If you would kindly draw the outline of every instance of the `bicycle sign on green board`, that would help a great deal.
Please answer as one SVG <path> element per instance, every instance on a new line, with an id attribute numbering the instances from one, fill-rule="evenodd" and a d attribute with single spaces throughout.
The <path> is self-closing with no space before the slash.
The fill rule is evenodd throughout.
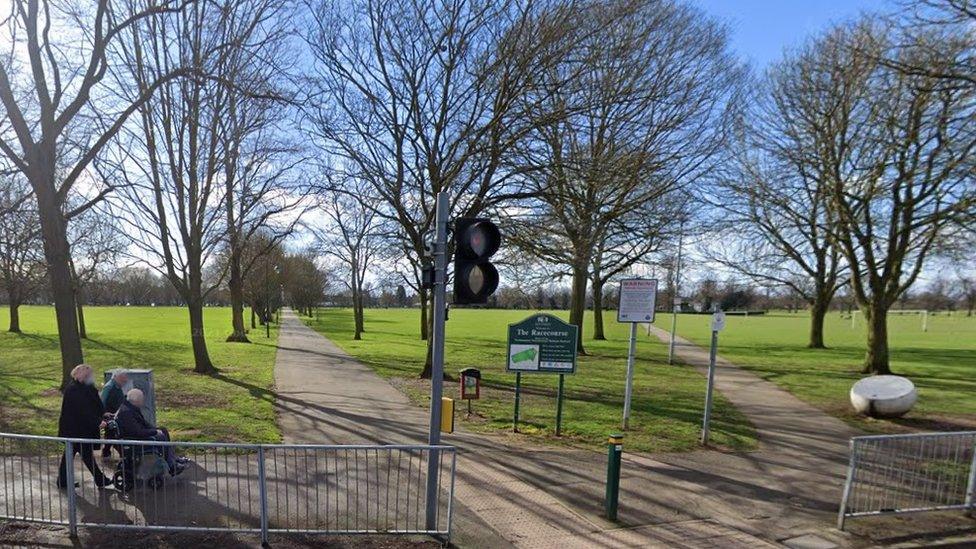
<path id="1" fill-rule="evenodd" d="M 507 370 L 513 372 L 570 374 L 575 373 L 576 359 L 576 342 L 578 328 L 550 314 L 536 314 L 518 323 L 508 325 L 508 351 Z"/>
<path id="2" fill-rule="evenodd" d="M 556 436 L 561 434 L 564 375 L 575 373 L 576 365 L 576 349 L 578 333 L 578 327 L 567 323 L 550 314 L 536 314 L 518 323 L 508 325 L 508 348 L 506 370 L 516 373 L 515 402 L 513 428 L 517 433 L 518 427 L 522 373 L 552 373 L 559 374 L 557 394 Z"/>

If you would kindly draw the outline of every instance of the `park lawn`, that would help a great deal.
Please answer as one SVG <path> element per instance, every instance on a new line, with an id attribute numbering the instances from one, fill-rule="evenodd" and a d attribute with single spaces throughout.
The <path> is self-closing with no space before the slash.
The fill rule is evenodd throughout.
<path id="1" fill-rule="evenodd" d="M 929 316 L 927 333 L 921 331 L 921 317 L 917 315 L 893 315 L 889 317 L 889 337 L 892 371 L 911 379 L 917 388 L 919 399 L 915 408 L 907 417 L 896 420 L 872 420 L 854 415 L 849 402 L 849 391 L 852 384 L 864 376 L 861 371 L 866 342 L 864 316 L 857 315 L 855 328 L 849 316 L 833 313 L 828 315 L 825 328 L 826 349 L 806 349 L 809 320 L 807 313 L 772 312 L 762 316 L 727 316 L 727 326 L 719 335 L 719 354 L 788 390 L 804 400 L 866 430 L 881 432 L 912 430 L 955 430 L 976 428 L 976 317 L 966 317 L 962 314 Z M 710 315 L 688 315 L 678 317 L 677 333 L 703 346 L 710 342 Z M 656 326 L 670 329 L 671 315 L 658 315 Z"/>
<path id="2" fill-rule="evenodd" d="M 520 432 L 534 441 L 600 448 L 605 447 L 607 435 L 620 430 L 627 352 L 628 327 L 607 316 L 607 341 L 592 341 L 589 320 L 584 332 L 587 355 L 579 358 L 575 375 L 566 375 L 562 438 L 554 437 L 557 375 L 523 374 Z M 624 443 L 628 449 L 643 451 L 685 451 L 698 447 L 706 379 L 688 366 L 667 366 L 665 345 L 644 340 L 638 345 L 631 424 Z M 447 325 L 446 372 L 452 376 L 465 367 L 478 367 L 482 373 L 482 399 L 473 403 L 474 415 L 467 419 L 465 403 L 456 400 L 458 425 L 473 431 L 510 433 L 512 428 L 515 375 L 505 372 L 507 326 L 534 313 L 530 311 L 452 309 Z M 324 308 L 306 322 L 400 388 L 417 404 L 426 406 L 429 399 L 429 384 L 418 379 L 425 357 L 427 343 L 419 339 L 419 309 L 366 309 L 363 340 L 353 341 L 352 310 Z M 721 397 L 717 398 L 711 439 L 716 446 L 739 450 L 756 447 L 754 428 L 739 411 Z M 459 398 L 457 381 L 445 383 L 444 396 Z M 557 317 L 568 319 L 566 311 L 552 311 Z"/>
<path id="3" fill-rule="evenodd" d="M 205 309 L 206 336 L 211 357 L 219 372 L 214 377 L 194 374 L 187 311 L 178 307 L 90 307 L 85 309 L 88 338 L 83 344 L 86 361 L 96 369 L 99 388 L 104 370 L 120 367 L 154 369 L 158 424 L 169 427 L 176 439 L 230 442 L 280 442 L 273 406 L 273 372 L 278 331 L 273 326 L 269 340 L 263 327 L 250 331 L 251 344 L 229 343 L 224 341 L 230 330 L 230 309 L 217 307 Z M 60 401 L 60 359 L 53 306 L 26 306 L 21 308 L 22 335 L 0 331 L 0 431 L 56 435 Z M 5 307 L 0 307 L 0 322 L 5 325 L 8 313 Z"/>

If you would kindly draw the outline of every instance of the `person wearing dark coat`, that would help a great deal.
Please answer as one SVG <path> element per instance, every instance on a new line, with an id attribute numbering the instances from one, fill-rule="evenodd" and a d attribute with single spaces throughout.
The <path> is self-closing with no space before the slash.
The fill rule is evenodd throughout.
<path id="1" fill-rule="evenodd" d="M 75 367 L 71 373 L 72 380 L 64 390 L 59 422 L 58 436 L 68 438 L 99 439 L 103 419 L 104 409 L 98 392 L 94 386 L 94 372 L 90 366 L 82 364 Z M 75 453 L 80 453 L 84 463 L 92 475 L 96 486 L 103 487 L 111 483 L 96 464 L 93 453 L 98 445 L 94 443 L 73 443 L 72 461 Z M 59 488 L 67 488 L 66 471 L 66 456 L 62 455 L 57 482 Z"/>
<path id="2" fill-rule="evenodd" d="M 122 403 L 116 415 L 116 422 L 121 438 L 131 440 L 151 440 L 163 442 L 170 441 L 169 432 L 164 428 L 157 428 L 145 419 L 141 409 L 144 404 L 144 393 L 139 389 L 131 389 L 126 395 L 126 401 Z M 169 469 L 170 474 L 174 476 L 183 472 L 188 461 L 186 458 L 176 456 L 173 445 L 160 446 Z"/>

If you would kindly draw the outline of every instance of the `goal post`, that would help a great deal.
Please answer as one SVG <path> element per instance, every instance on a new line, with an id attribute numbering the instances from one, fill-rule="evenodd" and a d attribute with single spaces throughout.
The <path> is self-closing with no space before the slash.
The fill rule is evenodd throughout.
<path id="1" fill-rule="evenodd" d="M 921 328 L 923 332 L 928 332 L 928 321 L 929 311 L 925 309 L 893 309 L 888 311 L 888 315 L 919 315 L 921 319 Z M 851 327 L 853 330 L 856 326 L 859 310 L 854 309 L 851 313 Z"/>

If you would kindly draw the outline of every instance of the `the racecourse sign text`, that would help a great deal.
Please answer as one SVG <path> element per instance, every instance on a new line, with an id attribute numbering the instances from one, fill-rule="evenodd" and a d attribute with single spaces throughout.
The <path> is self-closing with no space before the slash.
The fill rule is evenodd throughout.
<path id="1" fill-rule="evenodd" d="M 507 370 L 514 372 L 541 373 L 574 373 L 576 364 L 576 344 L 578 328 L 550 314 L 537 314 L 518 323 L 509 325 L 508 332 L 508 351 Z"/>

